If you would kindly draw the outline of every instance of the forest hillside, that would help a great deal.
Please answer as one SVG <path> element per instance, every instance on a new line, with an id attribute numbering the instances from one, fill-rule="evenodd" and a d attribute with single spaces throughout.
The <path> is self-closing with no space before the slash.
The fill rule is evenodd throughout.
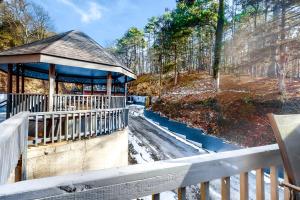
<path id="1" fill-rule="evenodd" d="M 164 88 L 161 98 L 154 103 L 151 107 L 153 111 L 158 112 L 162 115 L 174 120 L 186 123 L 191 126 L 201 128 L 209 134 L 224 138 L 229 141 L 240 144 L 244 146 L 256 146 L 274 143 L 275 141 L 272 130 L 266 115 L 268 113 L 284 114 L 289 113 L 299 113 L 300 109 L 299 99 L 300 95 L 300 80 L 286 80 L 287 93 L 283 100 L 278 91 L 278 81 L 274 78 L 252 78 L 246 75 L 238 77 L 230 75 L 221 75 L 220 79 L 220 91 L 216 93 L 214 88 L 213 79 L 205 70 L 200 72 L 182 73 L 179 77 L 179 84 L 175 86 L 172 74 L 165 74 L 163 78 L 163 84 Z M 129 93 L 138 95 L 157 96 L 159 93 L 159 75 L 148 75 L 139 76 L 138 79 L 129 86 Z"/>

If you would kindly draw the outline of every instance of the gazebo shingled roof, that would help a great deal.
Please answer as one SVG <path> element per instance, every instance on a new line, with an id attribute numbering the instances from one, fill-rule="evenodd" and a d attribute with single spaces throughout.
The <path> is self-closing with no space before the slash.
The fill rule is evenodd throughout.
<path id="1" fill-rule="evenodd" d="M 136 78 L 133 72 L 129 69 L 125 67 L 119 62 L 117 58 L 108 52 L 96 42 L 84 33 L 77 31 L 69 31 L 64 33 L 58 34 L 48 38 L 0 52 L 0 69 L 7 72 L 7 64 L 9 63 L 14 64 L 14 74 L 16 69 L 16 64 L 22 64 L 25 70 L 24 75 L 28 77 L 48 80 L 48 72 L 49 64 L 56 64 L 57 81 L 80 83 L 89 83 L 92 79 L 95 84 L 105 83 L 108 72 L 109 74 L 110 72 L 116 81 L 122 83 L 127 82 Z"/>

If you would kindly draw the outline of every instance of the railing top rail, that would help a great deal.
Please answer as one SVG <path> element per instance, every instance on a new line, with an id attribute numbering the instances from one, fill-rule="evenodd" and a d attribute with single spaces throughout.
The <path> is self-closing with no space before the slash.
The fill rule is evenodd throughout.
<path id="1" fill-rule="evenodd" d="M 0 131 L 1 129 L 0 138 L 0 172 L 1 170 L 0 177 L 0 184 L 4 184 L 7 180 L 11 173 L 15 168 L 22 153 L 26 150 L 27 144 L 27 136 L 28 116 L 29 112 L 22 112 L 0 123 Z"/>
<path id="2" fill-rule="evenodd" d="M 157 162 L 103 170 L 63 176 L 38 179 L 20 182 L 13 184 L 0 186 L 0 197 L 15 198 L 29 199 L 51 197 L 51 199 L 58 199 L 70 197 L 79 199 L 83 198 L 94 199 L 131 199 L 135 198 L 163 192 L 216 179 L 222 177 L 227 177 L 252 170 L 270 166 L 276 166 L 281 165 L 281 159 L 278 147 L 277 145 L 267 145 L 269 146 L 256 147 L 213 154 L 209 154 Z M 71 188 L 89 188 L 82 191 L 68 193 L 60 186 L 67 186 Z"/>
<path id="3" fill-rule="evenodd" d="M 67 114 L 71 114 L 86 113 L 103 112 L 114 111 L 118 111 L 126 109 L 127 108 L 111 108 L 107 109 L 101 109 L 85 110 L 68 111 L 60 111 L 44 112 L 39 112 L 29 113 L 30 118 L 31 116 L 48 115 L 52 115 L 52 114 L 56 115 L 63 114 L 61 115 Z"/>
<path id="4" fill-rule="evenodd" d="M 82 96 L 87 97 L 94 96 L 92 97 L 99 96 L 107 97 L 110 95 L 95 94 L 91 95 L 77 94 L 55 94 L 52 96 Z M 111 97 L 125 97 L 121 95 L 113 95 L 112 93 Z"/>
<path id="5" fill-rule="evenodd" d="M 39 95 L 48 96 L 48 94 L 36 93 L 9 93 L 7 94 L 14 95 Z"/>
<path id="6" fill-rule="evenodd" d="M 52 96 L 86 96 L 84 97 L 89 96 L 101 96 L 108 97 L 108 95 L 98 94 L 89 95 L 79 94 L 55 94 Z M 9 93 L 7 94 L 16 95 L 41 95 L 48 96 L 48 94 L 36 93 Z M 111 97 L 125 97 L 122 95 L 116 95 L 112 94 Z"/>

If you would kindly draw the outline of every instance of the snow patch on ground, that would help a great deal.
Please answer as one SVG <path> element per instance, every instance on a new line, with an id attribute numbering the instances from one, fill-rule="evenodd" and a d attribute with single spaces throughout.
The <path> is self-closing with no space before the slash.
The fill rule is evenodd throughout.
<path id="1" fill-rule="evenodd" d="M 153 162 L 155 161 L 151 155 L 152 155 L 151 150 L 142 143 L 142 141 L 137 138 L 133 133 L 129 131 L 129 136 L 128 134 L 129 140 L 129 145 L 132 145 L 133 148 L 134 149 L 129 152 L 132 159 L 136 161 L 138 164 L 145 163 Z M 177 199 L 177 195 L 175 192 L 171 191 L 167 191 L 160 194 L 161 199 L 164 200 L 173 200 Z M 146 197 L 139 198 L 139 200 L 152 200 L 152 196 L 148 196 Z"/>

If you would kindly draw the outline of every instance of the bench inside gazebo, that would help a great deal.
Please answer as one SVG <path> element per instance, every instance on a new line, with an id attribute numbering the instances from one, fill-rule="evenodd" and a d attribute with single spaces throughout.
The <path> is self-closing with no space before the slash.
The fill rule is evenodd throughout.
<path id="1" fill-rule="evenodd" d="M 126 115 L 125 111 L 126 101 L 126 83 L 136 78 L 132 71 L 122 65 L 117 59 L 84 33 L 77 31 L 69 31 L 35 42 L 0 52 L 0 69 L 7 73 L 7 119 L 19 113 L 26 111 L 30 112 L 29 137 L 29 143 L 36 145 L 43 143 L 72 139 L 111 132 L 118 129 L 124 128 L 126 124 Z M 25 88 L 25 77 L 43 80 L 47 80 L 49 86 L 47 94 L 26 93 Z M 89 88 L 88 92 L 81 91 L 81 94 L 59 94 L 59 83 L 72 83 L 84 85 Z M 12 92 L 15 86 L 15 93 Z"/>

